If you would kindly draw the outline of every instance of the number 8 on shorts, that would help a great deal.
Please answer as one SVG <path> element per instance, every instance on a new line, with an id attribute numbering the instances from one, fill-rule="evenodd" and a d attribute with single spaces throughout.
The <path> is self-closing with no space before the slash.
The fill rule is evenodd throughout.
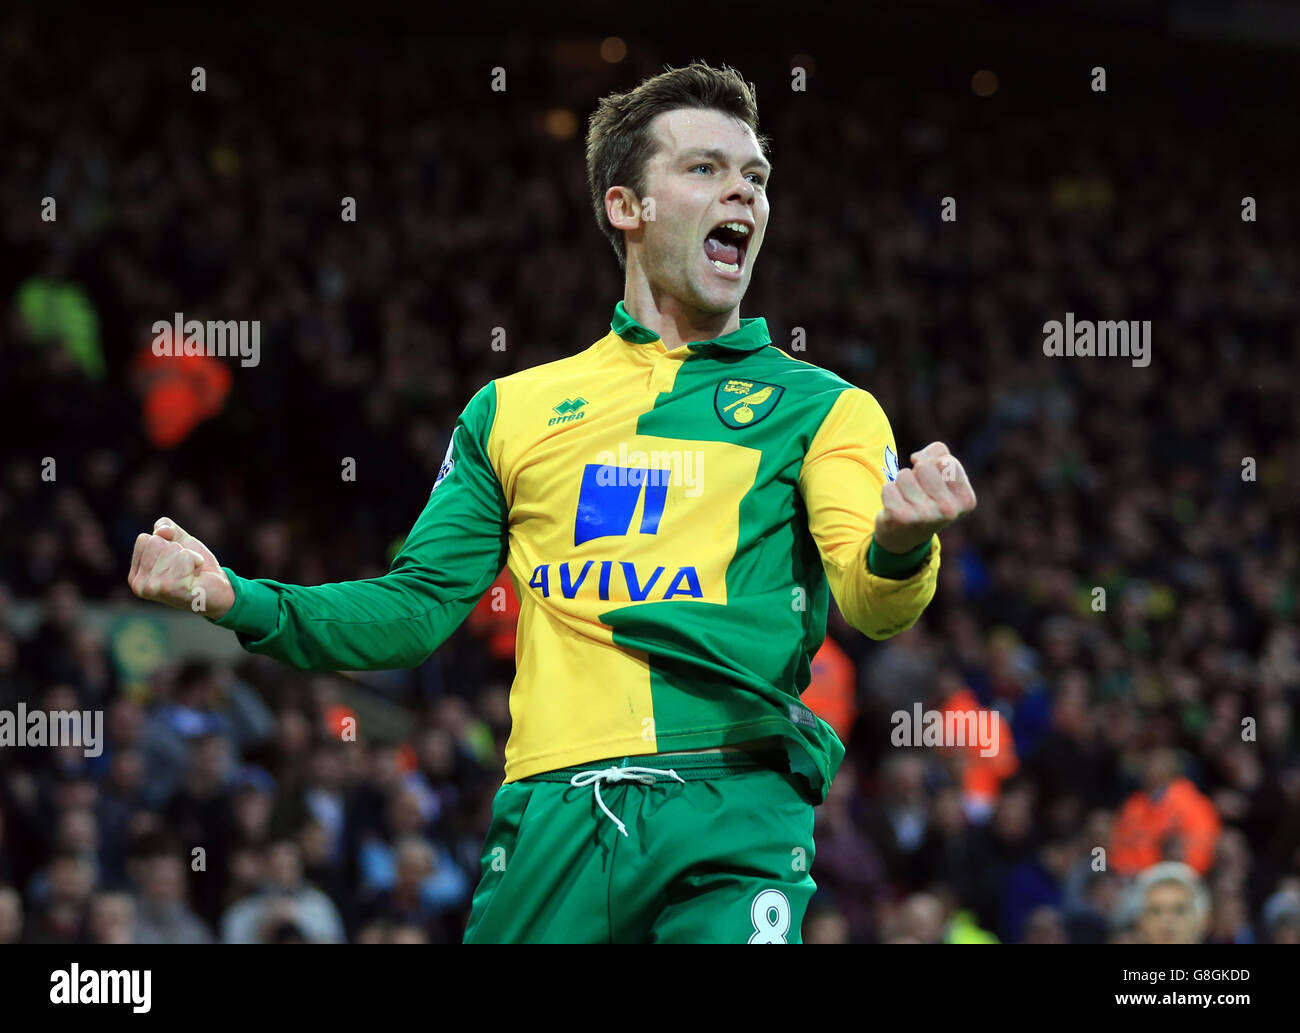
<path id="1" fill-rule="evenodd" d="M 791 922 L 791 907 L 788 899 L 784 893 L 775 889 L 766 889 L 757 894 L 751 905 L 751 919 L 755 930 L 747 942 L 751 944 L 783 944 L 788 942 L 786 936 L 789 931 Z"/>

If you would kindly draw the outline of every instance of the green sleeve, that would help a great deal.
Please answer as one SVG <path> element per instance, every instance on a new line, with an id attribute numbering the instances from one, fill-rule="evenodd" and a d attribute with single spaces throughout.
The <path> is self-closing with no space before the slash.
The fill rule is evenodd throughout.
<path id="1" fill-rule="evenodd" d="M 463 620 L 506 563 L 509 516 L 500 483 L 488 459 L 485 448 L 497 411 L 495 385 L 490 382 L 473 397 L 457 422 L 448 451 L 428 501 L 387 574 L 379 578 L 309 587 L 242 578 L 224 567 L 236 594 L 232 608 L 213 624 L 235 631 L 244 649 L 308 670 L 383 670 L 419 666 Z"/>

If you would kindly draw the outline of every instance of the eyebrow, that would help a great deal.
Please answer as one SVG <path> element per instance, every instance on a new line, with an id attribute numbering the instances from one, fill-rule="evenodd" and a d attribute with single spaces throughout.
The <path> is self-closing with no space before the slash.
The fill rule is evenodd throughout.
<path id="1" fill-rule="evenodd" d="M 693 148 L 681 153 L 680 160 L 687 160 L 698 157 L 704 157 L 724 165 L 729 164 L 729 159 L 725 152 L 716 148 Z M 759 166 L 766 174 L 770 175 L 773 166 L 764 158 L 760 156 L 749 159 L 740 167 Z"/>

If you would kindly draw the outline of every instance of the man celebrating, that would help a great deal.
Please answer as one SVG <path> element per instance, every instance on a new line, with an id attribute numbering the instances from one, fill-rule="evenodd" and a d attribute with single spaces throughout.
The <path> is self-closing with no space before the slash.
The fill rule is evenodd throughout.
<path id="1" fill-rule="evenodd" d="M 812 893 L 813 817 L 845 752 L 831 728 L 800 702 L 833 595 L 850 624 L 880 640 L 912 626 L 934 594 L 939 563 L 937 532 L 976 506 L 965 471 L 942 443 L 929 444 L 900 469 L 888 421 L 872 395 L 771 345 L 764 319 L 738 315 L 768 227 L 768 165 L 752 87 L 733 70 L 695 63 L 599 101 L 587 138 L 588 174 L 597 218 L 625 270 L 624 298 L 615 306 L 609 334 L 573 356 L 495 380 L 476 393 L 459 418 L 429 500 L 386 577 L 309 588 L 241 578 L 165 517 L 137 540 L 129 582 L 137 595 L 187 609 L 202 588 L 208 619 L 235 632 L 244 648 L 308 670 L 391 669 L 418 665 L 450 635 L 505 565 L 521 604 L 504 783 L 495 800 L 466 942 L 799 942 L 802 917 Z"/>

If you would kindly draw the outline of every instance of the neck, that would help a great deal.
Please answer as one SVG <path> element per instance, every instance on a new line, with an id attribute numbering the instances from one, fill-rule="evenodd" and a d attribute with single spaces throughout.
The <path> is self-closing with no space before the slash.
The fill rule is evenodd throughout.
<path id="1" fill-rule="evenodd" d="M 630 268 L 625 282 L 624 307 L 630 316 L 648 329 L 658 334 L 667 351 L 693 342 L 717 339 L 740 328 L 739 307 L 726 312 L 714 313 L 691 308 L 663 290 L 656 289 Z"/>

